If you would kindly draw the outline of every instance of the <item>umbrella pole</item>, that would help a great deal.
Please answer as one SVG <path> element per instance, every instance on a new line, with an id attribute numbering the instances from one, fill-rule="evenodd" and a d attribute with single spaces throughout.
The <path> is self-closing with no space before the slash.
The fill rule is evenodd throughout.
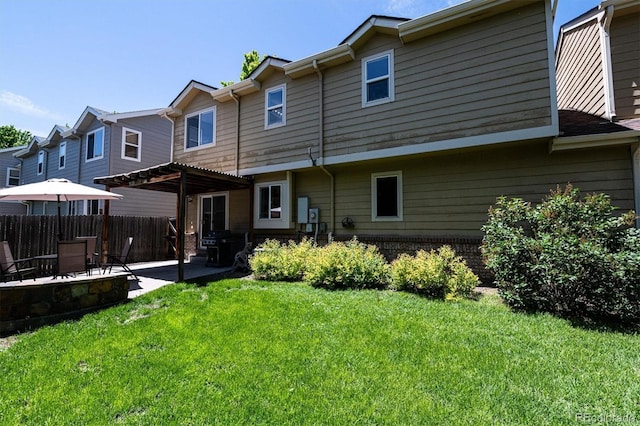
<path id="1" fill-rule="evenodd" d="M 58 236 L 58 241 L 61 241 L 63 236 L 62 234 L 61 215 L 60 195 L 57 195 L 57 206 L 58 226 L 58 231 L 57 238 Z"/>

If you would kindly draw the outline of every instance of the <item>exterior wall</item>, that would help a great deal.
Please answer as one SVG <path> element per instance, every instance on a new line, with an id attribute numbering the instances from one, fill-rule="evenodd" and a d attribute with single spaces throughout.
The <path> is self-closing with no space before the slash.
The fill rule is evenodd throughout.
<path id="1" fill-rule="evenodd" d="M 177 198 L 176 194 L 132 188 L 115 188 L 112 192 L 124 195 L 123 199 L 110 201 L 109 214 L 112 216 L 133 216 L 156 217 L 174 217 L 176 214 Z"/>
<path id="2" fill-rule="evenodd" d="M 10 148 L 0 149 L 0 188 L 7 188 L 7 182 L 8 168 L 16 168 L 20 165 L 20 161 L 12 155 L 25 147 L 21 146 L 17 148 Z M 18 201 L 7 201 L 5 202 L 0 202 L 0 215 L 18 215 L 27 213 L 25 205 Z"/>
<path id="3" fill-rule="evenodd" d="M 78 183 L 102 189 L 100 186 L 93 183 L 93 178 L 97 176 L 104 176 L 109 174 L 109 154 L 111 150 L 111 132 L 109 126 L 96 119 L 94 119 L 86 129 L 83 129 L 83 134 L 81 140 L 81 144 L 79 168 L 80 168 Z M 87 161 L 87 134 L 100 128 L 104 128 L 104 138 L 103 157 L 97 160 Z"/>
<path id="4" fill-rule="evenodd" d="M 618 17 L 614 11 L 614 17 L 611 24 L 610 35 L 613 79 L 616 108 L 616 113 L 619 118 L 635 118 L 640 117 L 640 90 L 637 86 L 640 82 L 640 12 L 623 15 Z"/>
<path id="5" fill-rule="evenodd" d="M 551 98 L 549 80 L 545 13 L 544 6 L 540 3 L 418 40 L 403 46 L 396 37 L 376 35 L 357 52 L 355 61 L 326 71 L 325 130 L 325 157 L 451 139 L 551 125 Z M 361 108 L 361 58 L 393 48 L 395 55 L 395 101 L 377 106 Z"/>
<path id="6" fill-rule="evenodd" d="M 603 69 L 600 42 L 599 27 L 596 20 L 592 19 L 583 25 L 564 34 L 563 46 L 557 48 L 562 48 L 562 53 L 558 59 L 556 67 L 558 98 L 558 109 L 573 109 L 599 116 L 606 115 Z"/>
<path id="7" fill-rule="evenodd" d="M 183 111 L 182 115 L 176 118 L 174 122 L 174 157 L 173 161 L 230 173 L 235 167 L 236 103 L 232 101 L 221 103 L 213 100 L 209 94 L 204 92 L 198 94 Z M 216 140 L 215 145 L 192 150 L 185 152 L 185 117 L 192 113 L 216 106 L 215 122 L 216 126 Z"/>
<path id="8" fill-rule="evenodd" d="M 170 121 L 157 115 L 152 115 L 148 116 L 138 117 L 119 120 L 118 122 L 110 125 L 111 135 L 111 142 L 108 154 L 110 158 L 109 165 L 109 174 L 118 174 L 153 166 L 164 163 L 169 162 L 171 150 L 171 135 L 172 127 Z M 141 132 L 140 161 L 137 161 L 122 157 L 123 133 L 123 128 Z"/>
<path id="9" fill-rule="evenodd" d="M 319 105 L 319 85 L 317 75 L 313 75 L 294 80 L 285 77 L 283 71 L 275 72 L 264 81 L 259 92 L 241 97 L 240 129 L 241 141 L 240 170 L 282 163 L 299 161 L 308 159 L 308 148 L 312 148 L 313 155 L 318 156 L 319 119 L 318 109 Z M 282 84 L 286 84 L 286 125 L 265 130 L 265 91 Z"/>

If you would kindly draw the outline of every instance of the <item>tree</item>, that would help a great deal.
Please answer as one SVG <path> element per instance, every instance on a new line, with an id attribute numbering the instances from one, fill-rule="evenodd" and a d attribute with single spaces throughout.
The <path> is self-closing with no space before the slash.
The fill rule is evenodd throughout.
<path id="1" fill-rule="evenodd" d="M 252 50 L 252 51 L 244 54 L 244 60 L 241 67 L 240 80 L 243 80 L 247 78 L 255 68 L 257 68 L 261 61 L 265 59 L 267 55 L 263 55 L 261 59 L 259 54 L 256 50 Z M 224 87 L 234 84 L 234 81 L 221 81 L 220 84 Z"/>
<path id="2" fill-rule="evenodd" d="M 7 148 L 9 147 L 25 145 L 29 143 L 33 135 L 28 131 L 21 130 L 17 129 L 12 125 L 2 125 L 0 128 L 0 148 Z"/>

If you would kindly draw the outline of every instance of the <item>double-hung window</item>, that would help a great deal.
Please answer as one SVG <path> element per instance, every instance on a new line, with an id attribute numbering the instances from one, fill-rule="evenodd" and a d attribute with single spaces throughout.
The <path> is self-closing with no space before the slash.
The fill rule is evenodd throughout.
<path id="1" fill-rule="evenodd" d="M 216 109 L 214 106 L 213 108 L 187 115 L 185 119 L 185 150 L 194 149 L 211 145 L 215 145 L 215 138 L 216 128 L 215 117 Z"/>
<path id="2" fill-rule="evenodd" d="M 59 158 L 58 165 L 59 169 L 64 169 L 66 165 L 66 150 L 67 144 L 66 142 L 62 142 L 59 146 Z"/>
<path id="3" fill-rule="evenodd" d="M 277 127 L 286 125 L 286 86 L 285 84 L 266 90 L 265 95 L 265 129 Z"/>
<path id="4" fill-rule="evenodd" d="M 6 186 L 9 187 L 14 186 L 18 186 L 20 183 L 20 169 L 16 168 L 9 167 L 7 169 Z"/>
<path id="5" fill-rule="evenodd" d="M 104 128 L 100 128 L 87 134 L 86 139 L 86 161 L 90 161 L 99 159 L 103 158 L 104 142 Z"/>
<path id="6" fill-rule="evenodd" d="M 122 140 L 121 157 L 124 159 L 136 161 L 141 161 L 141 144 L 142 134 L 141 132 L 126 128 L 123 127 L 122 132 Z"/>
<path id="7" fill-rule="evenodd" d="M 362 107 L 366 107 L 376 105 L 393 101 L 395 96 L 394 87 L 394 62 L 393 49 L 380 54 L 367 57 L 362 59 Z"/>
<path id="8" fill-rule="evenodd" d="M 395 172 L 377 173 L 372 174 L 371 186 L 372 198 L 372 221 L 403 221 L 402 171 L 393 171 Z"/>
<path id="9" fill-rule="evenodd" d="M 40 151 L 38 152 L 37 163 L 37 174 L 41 176 L 44 172 L 45 162 L 45 153 L 44 151 Z"/>

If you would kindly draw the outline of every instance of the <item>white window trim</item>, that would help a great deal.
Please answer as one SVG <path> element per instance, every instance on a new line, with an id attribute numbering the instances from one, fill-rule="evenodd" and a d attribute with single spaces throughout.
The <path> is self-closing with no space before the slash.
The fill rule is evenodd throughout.
<path id="1" fill-rule="evenodd" d="M 371 218 L 373 222 L 388 222 L 403 221 L 403 186 L 402 171 L 389 171 L 391 172 L 371 173 L 371 197 L 372 201 L 371 206 Z M 397 179 L 397 196 L 398 216 L 377 216 L 376 206 L 377 208 L 377 178 L 396 177 Z"/>
<path id="2" fill-rule="evenodd" d="M 40 150 L 37 155 L 37 175 L 39 176 L 44 174 L 46 161 L 45 159 L 46 155 L 44 151 Z"/>
<path id="3" fill-rule="evenodd" d="M 207 108 L 185 115 L 184 122 L 184 142 L 183 147 L 185 152 L 194 151 L 211 147 L 216 146 L 217 119 L 217 110 L 216 106 L 212 106 L 214 107 Z M 212 142 L 208 144 L 202 145 L 200 139 L 200 132 L 198 137 L 199 139 L 197 147 L 187 148 L 188 137 L 187 126 L 187 122 L 189 118 L 197 115 L 199 116 L 204 113 L 208 112 L 212 110 L 213 116 L 213 129 Z M 199 133 L 201 128 L 200 123 L 200 117 L 199 120 Z"/>
<path id="4" fill-rule="evenodd" d="M 122 131 L 121 157 L 121 158 L 125 160 L 140 162 L 141 161 L 142 141 L 142 132 L 128 128 L 124 127 L 123 126 Z M 126 136 L 127 132 L 137 134 L 138 138 L 137 153 L 137 158 L 130 157 L 126 155 L 126 145 L 127 147 Z"/>
<path id="5" fill-rule="evenodd" d="M 361 78 L 362 84 L 361 88 L 362 96 L 362 108 L 393 102 L 395 99 L 394 64 L 394 50 L 392 49 L 376 54 L 361 59 Z M 385 78 L 389 78 L 389 97 L 367 102 L 367 85 L 370 81 L 367 80 L 366 67 L 367 63 L 373 60 L 379 59 L 385 56 L 388 56 L 389 66 L 389 73 L 388 77 L 383 77 L 371 81 L 376 81 Z"/>
<path id="6" fill-rule="evenodd" d="M 20 182 L 20 169 L 18 168 L 13 167 L 9 167 L 7 168 L 6 177 L 6 187 L 10 187 L 19 186 Z M 18 171 L 18 184 L 14 185 L 10 184 L 11 172 L 11 171 L 15 171 L 13 170 Z"/>
<path id="7" fill-rule="evenodd" d="M 291 228 L 290 205 L 291 207 L 290 190 L 290 185 L 288 180 L 282 180 L 280 181 L 275 181 L 256 183 L 254 186 L 254 227 L 257 229 L 287 229 Z M 274 186 L 275 185 L 281 185 L 281 217 L 277 219 L 270 219 L 260 218 L 260 189 L 266 187 Z"/>
<path id="8" fill-rule="evenodd" d="M 67 145 L 66 141 L 62 142 L 59 146 L 58 155 L 58 169 L 60 170 L 65 169 L 67 160 Z M 64 156 L 64 163 L 61 167 L 60 163 L 60 159 L 63 158 Z M 64 155 L 62 155 L 63 153 L 64 151 Z"/>
<path id="9" fill-rule="evenodd" d="M 87 133 L 85 137 L 85 146 L 86 150 L 85 155 L 85 162 L 89 162 L 99 160 L 104 158 L 105 146 L 105 134 L 106 132 L 104 126 Z M 89 151 L 88 148 L 88 140 L 90 135 L 98 133 L 98 132 L 102 131 L 102 152 L 100 156 L 95 156 L 91 158 L 88 158 Z M 94 139 L 95 142 L 95 136 Z"/>
<path id="10" fill-rule="evenodd" d="M 265 126 L 265 130 L 285 126 L 286 124 L 286 84 L 282 84 L 265 90 Z M 269 107 L 268 102 L 269 94 L 278 90 L 282 90 L 282 105 L 281 103 L 282 111 L 282 122 L 269 125 L 268 122 L 269 110 L 279 108 L 280 104 L 277 106 Z"/>

